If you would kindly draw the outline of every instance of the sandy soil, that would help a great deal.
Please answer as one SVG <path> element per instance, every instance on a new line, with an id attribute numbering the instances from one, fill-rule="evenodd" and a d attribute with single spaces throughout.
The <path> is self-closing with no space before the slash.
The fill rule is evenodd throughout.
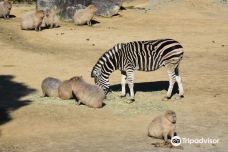
<path id="1" fill-rule="evenodd" d="M 147 137 L 146 130 L 152 118 L 169 108 L 177 112 L 177 131 L 179 136 L 193 138 L 220 138 L 219 144 L 183 144 L 183 151 L 218 151 L 225 152 L 228 148 L 227 144 L 228 108 L 227 100 L 228 84 L 228 57 L 227 53 L 228 47 L 228 7 L 212 0 L 194 0 L 182 1 L 178 0 L 164 3 L 158 3 L 154 9 L 147 11 L 136 9 L 129 9 L 121 11 L 119 16 L 108 18 L 97 17 L 94 19 L 100 22 L 92 27 L 83 26 L 77 27 L 70 23 L 62 22 L 62 27 L 54 29 L 47 29 L 40 32 L 20 30 L 20 20 L 22 15 L 36 6 L 15 6 L 11 12 L 17 17 L 7 20 L 0 19 L 0 130 L 0 152 L 47 152 L 97 151 L 182 151 L 178 149 L 156 148 L 150 143 L 161 141 Z M 168 83 L 168 78 L 165 68 L 157 71 L 148 73 L 142 72 L 136 72 L 135 77 L 137 85 L 136 102 L 129 105 L 126 100 L 119 97 L 120 84 L 120 72 L 114 72 L 111 77 L 111 84 L 116 85 L 116 91 L 108 95 L 105 108 L 99 109 L 93 109 L 83 106 L 77 107 L 73 100 L 64 101 L 54 98 L 41 98 L 40 82 L 46 77 L 51 76 L 64 80 L 75 75 L 81 75 L 89 82 L 94 82 L 90 77 L 90 71 L 102 53 L 118 42 L 126 42 L 134 40 L 147 40 L 160 38 L 172 38 L 181 42 L 185 49 L 184 58 L 180 66 L 185 92 L 185 99 L 176 102 L 174 98 L 167 102 L 162 102 L 161 98 L 165 95 Z"/>

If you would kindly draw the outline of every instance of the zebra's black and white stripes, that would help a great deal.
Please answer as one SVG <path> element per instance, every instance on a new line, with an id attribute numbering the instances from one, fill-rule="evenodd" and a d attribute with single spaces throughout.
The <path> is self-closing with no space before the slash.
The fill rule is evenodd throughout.
<path id="1" fill-rule="evenodd" d="M 142 41 L 135 41 L 127 43 L 121 43 L 116 45 L 103 54 L 97 62 L 93 68 L 91 73 L 91 77 L 94 77 L 96 84 L 103 88 L 107 94 L 109 87 L 109 77 L 111 73 L 115 70 L 120 70 L 122 75 L 121 81 L 122 87 L 122 96 L 126 96 L 125 85 L 127 80 L 130 91 L 131 100 L 134 101 L 134 89 L 133 91 L 134 83 L 134 70 L 145 71 L 154 71 L 158 69 L 164 65 L 167 69 L 169 77 L 169 86 L 167 94 L 165 99 L 170 99 L 173 88 L 174 83 L 177 82 L 178 84 L 180 97 L 183 97 L 184 93 L 181 81 L 181 77 L 179 75 L 179 64 L 182 59 L 183 55 L 183 48 L 180 43 L 172 39 L 158 39 L 160 40 Z"/>

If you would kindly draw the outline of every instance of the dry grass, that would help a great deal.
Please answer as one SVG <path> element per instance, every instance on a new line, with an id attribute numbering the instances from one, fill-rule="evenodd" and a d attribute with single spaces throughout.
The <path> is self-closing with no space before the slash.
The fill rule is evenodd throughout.
<path id="1" fill-rule="evenodd" d="M 108 151 L 112 152 L 121 151 L 164 151 L 164 149 L 151 145 L 152 142 L 160 142 L 146 136 L 146 129 L 150 121 L 166 109 L 174 110 L 177 115 L 177 131 L 180 136 L 193 138 L 210 137 L 218 138 L 222 141 L 216 145 L 207 144 L 203 145 L 182 145 L 185 151 L 223 151 L 227 149 L 227 130 L 228 122 L 227 101 L 228 83 L 227 79 L 228 73 L 227 68 L 228 27 L 228 13 L 227 6 L 221 6 L 221 3 L 209 3 L 214 0 L 199 0 L 179 1 L 171 2 L 166 5 L 161 5 L 155 9 L 147 12 L 133 9 L 121 11 L 119 16 L 111 18 L 105 18 L 95 17 L 101 24 L 96 24 L 92 27 L 85 26 L 77 27 L 70 23 L 62 23 L 61 27 L 40 32 L 30 31 L 21 31 L 19 27 L 21 16 L 27 11 L 33 10 L 35 6 L 18 6 L 13 8 L 12 12 L 16 17 L 9 20 L 0 20 L 0 73 L 16 76 L 13 80 L 19 83 L 23 82 L 26 86 L 37 90 L 37 92 L 18 99 L 18 103 L 28 100 L 32 100 L 29 104 L 13 110 L 8 113 L 12 119 L 1 125 L 0 151 L 19 152 L 34 152 L 47 151 L 51 152 L 72 151 Z M 105 100 L 106 106 L 100 109 L 93 109 L 86 106 L 76 106 L 74 100 L 68 100 L 64 101 L 57 98 L 41 98 L 41 81 L 48 76 L 56 77 L 62 80 L 81 74 L 89 84 L 95 81 L 89 77 L 93 66 L 102 53 L 118 42 L 126 42 L 136 40 L 147 40 L 167 37 L 176 39 L 181 42 L 185 49 L 184 57 L 180 67 L 185 93 L 185 98 L 179 102 L 173 98 L 168 102 L 161 101 L 162 97 L 166 94 L 164 82 L 160 88 L 156 89 L 157 84 L 168 80 L 167 72 L 164 68 L 152 73 L 136 72 L 135 81 L 143 88 L 136 93 L 136 102 L 128 104 L 128 98 L 120 98 L 120 88 L 115 92 L 109 94 Z M 110 79 L 110 84 L 120 84 L 120 72 L 114 72 Z M 175 149 L 171 151 L 180 151 Z"/>

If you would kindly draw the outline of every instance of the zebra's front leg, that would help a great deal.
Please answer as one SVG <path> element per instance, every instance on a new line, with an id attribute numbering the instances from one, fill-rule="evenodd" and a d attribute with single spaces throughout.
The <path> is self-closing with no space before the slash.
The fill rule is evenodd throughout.
<path id="1" fill-rule="evenodd" d="M 126 72 L 125 71 L 121 71 L 121 85 L 122 89 L 121 98 L 124 97 L 126 97 Z"/>
<path id="2" fill-rule="evenodd" d="M 132 70 L 128 70 L 127 73 L 127 78 L 128 84 L 130 91 L 130 101 L 127 103 L 131 103 L 135 101 L 134 96 L 134 71 Z"/>

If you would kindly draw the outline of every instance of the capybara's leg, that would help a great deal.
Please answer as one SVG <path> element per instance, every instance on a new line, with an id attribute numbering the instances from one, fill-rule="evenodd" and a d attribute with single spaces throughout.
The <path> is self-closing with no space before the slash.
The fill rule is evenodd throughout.
<path id="1" fill-rule="evenodd" d="M 38 30 L 41 31 L 41 29 L 42 21 L 39 25 L 38 23 Z"/>
<path id="2" fill-rule="evenodd" d="M 173 131 L 172 129 L 169 133 L 170 138 L 172 139 L 173 136 L 174 138 L 175 133 L 174 129 Z"/>
<path id="3" fill-rule="evenodd" d="M 51 23 L 49 28 L 53 29 L 51 28 L 53 28 L 53 23 L 52 25 Z"/>
<path id="4" fill-rule="evenodd" d="M 35 29 L 35 31 L 39 32 L 38 31 L 38 26 L 36 26 Z"/>
<path id="5" fill-rule="evenodd" d="M 3 15 L 4 19 L 7 19 L 7 15 Z"/>
<path id="6" fill-rule="evenodd" d="M 89 21 L 87 21 L 87 25 L 92 26 L 91 20 Z"/>
<path id="7" fill-rule="evenodd" d="M 43 91 L 42 90 L 43 94 L 43 97 L 46 97 L 46 93 Z"/>
<path id="8" fill-rule="evenodd" d="M 39 26 L 39 31 L 41 31 L 41 26 Z"/>
<path id="9" fill-rule="evenodd" d="M 76 100 L 76 105 L 78 105 L 78 107 L 81 103 L 81 101 L 79 99 L 77 102 Z"/>
<path id="10" fill-rule="evenodd" d="M 167 142 L 168 140 L 168 135 L 165 131 L 163 134 L 164 141 Z"/>

